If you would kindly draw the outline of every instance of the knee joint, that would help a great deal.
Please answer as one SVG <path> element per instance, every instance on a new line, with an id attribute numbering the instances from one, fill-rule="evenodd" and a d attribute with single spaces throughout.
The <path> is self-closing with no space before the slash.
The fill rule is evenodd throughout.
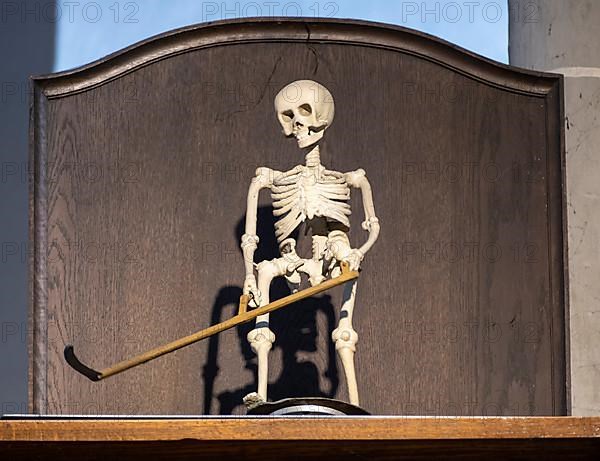
<path id="1" fill-rule="evenodd" d="M 276 338 L 274 333 L 267 327 L 259 327 L 261 328 L 256 328 L 250 331 L 247 336 L 247 339 L 250 344 L 253 351 L 257 352 L 257 350 L 267 346 L 269 350 L 270 349 Z"/>
<path id="2" fill-rule="evenodd" d="M 358 336 L 357 332 L 350 327 L 337 327 L 332 333 L 332 339 L 336 345 L 336 350 L 343 348 L 349 348 L 353 351 L 355 351 L 355 347 L 358 340 Z"/>

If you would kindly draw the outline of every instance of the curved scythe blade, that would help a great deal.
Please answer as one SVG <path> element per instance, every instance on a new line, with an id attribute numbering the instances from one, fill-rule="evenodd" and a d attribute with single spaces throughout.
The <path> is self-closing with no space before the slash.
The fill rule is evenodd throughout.
<path id="1" fill-rule="evenodd" d="M 98 381 L 102 379 L 102 374 L 99 372 L 90 368 L 82 363 L 76 356 L 72 345 L 67 345 L 64 350 L 64 356 L 68 364 L 74 369 L 92 381 Z"/>

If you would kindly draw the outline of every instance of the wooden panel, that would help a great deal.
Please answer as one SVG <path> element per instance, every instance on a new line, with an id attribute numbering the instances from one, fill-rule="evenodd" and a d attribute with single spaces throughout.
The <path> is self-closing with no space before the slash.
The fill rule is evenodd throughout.
<path id="1" fill-rule="evenodd" d="M 37 243 L 34 261 L 32 393 L 35 411 L 62 414 L 164 414 L 243 413 L 242 396 L 255 389 L 255 358 L 245 340 L 250 324 L 100 383 L 90 383 L 67 367 L 61 355 L 65 344 L 73 342 L 82 359 L 100 368 L 234 315 L 243 276 L 243 260 L 239 250 L 248 184 L 257 165 L 285 169 L 304 161 L 301 151 L 281 134 L 272 109 L 274 95 L 283 85 L 300 78 L 316 79 L 332 91 L 336 105 L 336 120 L 324 138 L 322 160 L 329 168 L 345 171 L 364 167 L 373 186 L 376 209 L 382 224 L 381 237 L 365 261 L 359 282 L 355 325 L 360 337 L 356 362 L 362 406 L 374 414 L 507 415 L 565 415 L 564 269 L 562 217 L 561 82 L 558 76 L 523 72 L 486 62 L 429 38 L 402 29 L 348 22 L 263 20 L 192 28 L 154 40 L 80 71 L 37 80 L 33 141 L 37 165 L 33 212 Z M 337 319 L 340 293 L 336 290 L 271 316 L 277 341 L 271 356 L 270 399 L 308 395 L 347 399 L 344 378 L 329 337 Z M 277 256 L 272 218 L 267 195 L 261 199 L 258 260 Z M 353 196 L 352 243 L 362 242 L 360 199 Z M 287 294 L 282 282 L 273 284 L 272 297 Z M 301 235 L 300 251 L 309 251 L 309 240 Z M 306 26 L 315 29 L 307 45 Z"/>
<path id="2" fill-rule="evenodd" d="M 241 459 L 281 459 L 282 452 L 292 459 L 346 459 L 350 456 L 372 459 L 488 459 L 495 456 L 504 459 L 595 459 L 600 443 L 600 418 L 325 418 L 268 418 L 143 421 L 138 420 L 122 421 L 75 421 L 0 421 L 0 454 L 21 459 L 101 459 L 116 454 L 125 459 L 198 459 L 230 458 Z"/>

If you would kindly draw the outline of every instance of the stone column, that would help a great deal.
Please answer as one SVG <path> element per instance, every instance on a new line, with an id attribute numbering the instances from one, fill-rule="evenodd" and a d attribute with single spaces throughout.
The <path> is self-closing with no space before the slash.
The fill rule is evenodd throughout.
<path id="1" fill-rule="evenodd" d="M 568 226 L 568 244 L 570 323 L 570 399 L 572 415 L 600 415 L 600 0 L 509 0 L 510 19 L 509 26 L 509 53 L 511 65 L 565 74 L 565 114 Z"/>

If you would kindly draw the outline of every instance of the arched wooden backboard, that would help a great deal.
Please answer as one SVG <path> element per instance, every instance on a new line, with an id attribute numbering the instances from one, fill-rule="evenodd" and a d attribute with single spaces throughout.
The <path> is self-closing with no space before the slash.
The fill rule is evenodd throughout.
<path id="1" fill-rule="evenodd" d="M 282 86 L 296 79 L 315 79 L 332 90 L 337 118 L 324 137 L 322 160 L 327 166 L 344 172 L 364 167 L 372 185 L 381 228 L 380 239 L 365 260 L 359 282 L 355 324 L 360 337 L 356 359 L 361 405 L 374 414 L 497 415 L 558 415 L 566 413 L 565 276 L 563 209 L 562 83 L 560 76 L 523 71 L 488 61 L 429 36 L 393 26 L 346 20 L 254 19 L 200 25 L 161 35 L 77 70 L 34 79 L 32 144 L 35 178 L 32 188 L 32 301 L 31 399 L 34 411 L 46 413 L 178 414 L 243 413 L 242 396 L 255 389 L 255 359 L 246 342 L 249 324 L 96 384 L 88 381 L 65 364 L 62 354 L 65 344 L 73 343 L 82 359 L 98 369 L 232 316 L 235 311 L 245 270 L 239 248 L 248 184 L 257 166 L 286 169 L 304 161 L 294 141 L 284 138 L 273 112 L 273 97 Z M 347 398 L 343 373 L 329 338 L 338 316 L 340 293 L 336 290 L 271 316 L 277 341 L 270 357 L 270 400 L 300 395 Z M 261 197 L 258 260 L 276 255 L 269 196 Z M 364 241 L 359 194 L 353 196 L 352 242 Z M 272 296 L 285 294 L 284 283 L 275 283 Z M 306 237 L 302 237 L 301 251 L 309 249 Z"/>

